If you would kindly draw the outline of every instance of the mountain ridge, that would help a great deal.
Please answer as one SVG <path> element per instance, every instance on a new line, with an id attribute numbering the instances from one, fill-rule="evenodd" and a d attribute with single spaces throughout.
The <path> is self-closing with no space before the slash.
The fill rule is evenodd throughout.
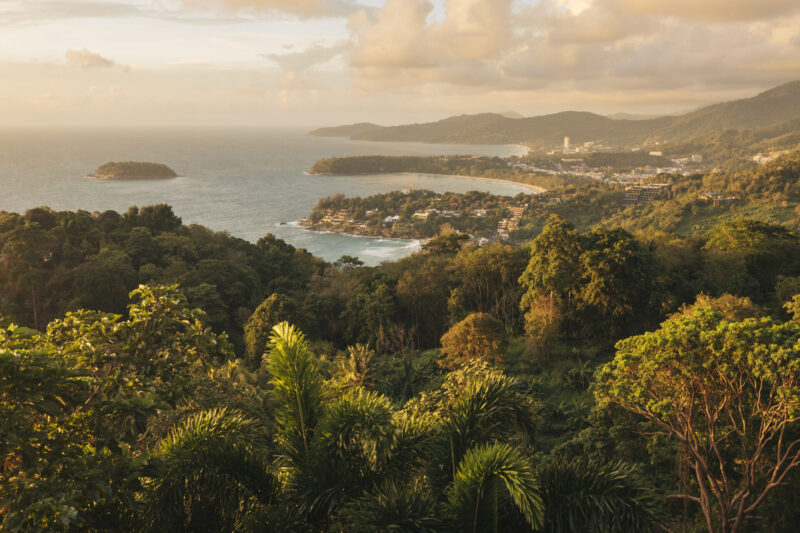
<path id="1" fill-rule="evenodd" d="M 309 134 L 319 136 L 329 136 L 332 130 L 338 136 L 346 136 L 357 140 L 454 144 L 511 144 L 522 143 L 537 147 L 550 147 L 561 144 L 566 135 L 575 144 L 591 141 L 617 146 L 639 144 L 648 141 L 681 142 L 720 130 L 742 131 L 768 127 L 800 117 L 800 79 L 768 89 L 748 98 L 713 104 L 679 115 L 668 115 L 649 118 L 613 118 L 586 111 L 566 111 L 524 118 L 512 118 L 500 113 L 463 114 L 432 122 L 392 126 L 364 123 L 314 130 Z"/>

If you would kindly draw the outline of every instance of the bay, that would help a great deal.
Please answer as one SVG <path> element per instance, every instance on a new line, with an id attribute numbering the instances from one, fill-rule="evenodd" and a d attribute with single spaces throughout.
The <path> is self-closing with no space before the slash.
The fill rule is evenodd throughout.
<path id="1" fill-rule="evenodd" d="M 342 255 L 356 256 L 371 265 L 407 255 L 421 245 L 416 241 L 361 237 L 307 231 L 292 223 L 307 215 L 320 198 L 336 193 L 364 196 L 412 187 L 443 192 L 487 191 L 508 196 L 530 191 L 520 185 L 476 179 L 418 174 L 350 176 L 314 176 L 305 174 L 315 161 L 323 157 L 361 155 L 472 155 L 505 156 L 521 152 L 519 147 L 494 145 L 443 145 L 412 143 L 379 143 L 307 136 L 305 130 L 285 129 L 32 130 L 0 130 L 0 210 L 20 212 L 43 204 L 57 210 L 124 211 L 133 205 L 169 203 L 186 224 L 198 224 L 254 242 L 268 232 L 331 262 Z M 161 181 L 104 181 L 84 177 L 104 162 L 129 160 L 165 163 L 182 177 Z"/>

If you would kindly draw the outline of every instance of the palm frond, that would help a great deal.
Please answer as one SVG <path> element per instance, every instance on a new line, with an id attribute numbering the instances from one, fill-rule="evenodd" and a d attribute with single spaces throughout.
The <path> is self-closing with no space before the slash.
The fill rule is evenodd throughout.
<path id="1" fill-rule="evenodd" d="M 535 529 L 542 525 L 544 514 L 544 505 L 540 496 L 538 483 L 528 460 L 515 449 L 507 445 L 494 443 L 475 447 L 468 450 L 460 464 L 449 497 L 449 505 L 464 531 L 489 531 L 492 518 L 497 521 L 497 509 L 490 513 L 491 501 L 502 489 L 531 527 Z"/>
<path id="2" fill-rule="evenodd" d="M 663 504 L 652 490 L 640 480 L 634 468 L 618 461 L 606 463 L 593 458 L 581 458 L 569 460 L 553 460 L 545 464 L 538 470 L 538 474 L 546 507 L 544 531 L 549 532 L 575 531 L 617 533 L 633 531 L 646 533 L 659 530 L 659 524 L 663 523 L 661 512 Z"/>
<path id="3" fill-rule="evenodd" d="M 270 465 L 260 446 L 262 432 L 256 422 L 226 409 L 219 409 L 200 413 L 190 418 L 161 442 L 154 456 L 156 472 L 146 484 L 148 489 L 145 522 L 150 530 L 195 531 L 231 531 L 253 510 L 270 504 L 278 491 L 278 483 L 270 471 Z"/>
<path id="4" fill-rule="evenodd" d="M 296 490 L 300 492 L 304 507 L 313 513 L 325 513 L 337 508 L 348 497 L 356 496 L 379 480 L 386 470 L 396 441 L 396 434 L 391 421 L 394 413 L 390 400 L 377 393 L 356 389 L 345 394 L 334 403 L 319 420 L 307 460 L 296 465 L 294 483 Z"/>
<path id="5" fill-rule="evenodd" d="M 428 487 L 420 483 L 400 484 L 392 481 L 385 483 L 347 504 L 340 512 L 341 530 L 353 533 L 381 533 L 390 531 L 396 533 L 435 533 L 444 530 L 443 511 Z"/>
<path id="6" fill-rule="evenodd" d="M 274 326 L 268 356 L 268 369 L 275 399 L 280 406 L 276 417 L 279 428 L 279 440 L 286 455 L 291 461 L 299 461 L 302 456 L 307 454 L 311 437 L 321 406 L 322 379 L 319 373 L 316 360 L 308 348 L 304 335 L 287 321 Z"/>

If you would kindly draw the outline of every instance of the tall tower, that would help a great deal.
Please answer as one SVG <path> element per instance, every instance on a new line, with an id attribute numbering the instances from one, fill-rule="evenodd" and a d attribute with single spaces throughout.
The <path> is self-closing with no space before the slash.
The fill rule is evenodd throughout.
<path id="1" fill-rule="evenodd" d="M 570 138 L 567 136 L 565 136 L 564 139 L 564 149 L 563 147 L 564 153 L 568 153 L 570 148 Z"/>

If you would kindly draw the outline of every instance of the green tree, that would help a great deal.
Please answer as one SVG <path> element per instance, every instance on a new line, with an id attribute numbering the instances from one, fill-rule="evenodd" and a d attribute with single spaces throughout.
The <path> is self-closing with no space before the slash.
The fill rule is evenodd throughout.
<path id="1" fill-rule="evenodd" d="M 304 335 L 287 321 L 274 326 L 268 358 L 268 368 L 274 397 L 279 406 L 276 418 L 279 428 L 279 442 L 281 450 L 289 461 L 296 463 L 308 455 L 310 442 L 316 422 L 321 412 L 322 379 L 319 373 L 316 360 L 308 348 Z"/>
<path id="2" fill-rule="evenodd" d="M 579 457 L 568 461 L 563 459 L 549 460 L 536 471 L 540 485 L 545 511 L 545 516 L 542 530 L 549 533 L 557 533 L 568 531 L 624 533 L 633 531 L 642 533 L 660 531 L 664 520 L 662 512 L 663 502 L 657 494 L 639 478 L 634 468 L 617 461 L 604 463 L 594 458 Z"/>
<path id="3" fill-rule="evenodd" d="M 259 365 L 267 349 L 274 327 L 278 324 L 285 321 L 296 323 L 299 314 L 296 304 L 288 297 L 279 293 L 274 293 L 261 303 L 246 322 L 244 329 L 245 357 L 255 366 Z"/>
<path id="4" fill-rule="evenodd" d="M 257 423 L 236 413 L 222 409 L 199 413 L 189 418 L 160 443 L 153 457 L 154 471 L 146 481 L 146 504 L 141 513 L 148 531 L 175 531 L 210 532 L 242 530 L 248 516 L 273 503 L 277 496 L 279 485 L 272 473 L 268 457 L 265 453 L 264 431 Z"/>
<path id="5" fill-rule="evenodd" d="M 800 243 L 797 236 L 783 226 L 745 219 L 735 219 L 718 225 L 707 234 L 706 251 L 706 271 L 710 284 L 718 293 L 727 292 L 750 297 L 760 302 L 766 301 L 772 294 L 778 275 L 796 275 L 798 271 L 797 263 L 800 258 Z"/>
<path id="6" fill-rule="evenodd" d="M 677 317 L 664 322 L 659 330 L 620 341 L 613 361 L 600 369 L 596 376 L 595 394 L 601 405 L 616 404 L 654 424 L 682 447 L 697 483 L 694 493 L 685 492 L 678 495 L 701 506 L 709 531 L 735 532 L 748 528 L 766 499 L 800 463 L 800 441 L 792 425 L 800 419 L 800 351 L 797 346 L 800 325 L 795 322 L 780 323 L 768 318 L 750 318 L 737 322 L 724 319 L 722 313 L 699 307 L 690 315 Z"/>
<path id="7" fill-rule="evenodd" d="M 391 481 L 379 486 L 345 505 L 340 515 L 344 531 L 355 533 L 379 533 L 389 531 L 400 533 L 437 533 L 446 529 L 443 507 L 432 494 L 429 488 L 417 483 L 401 484 Z"/>
<path id="8" fill-rule="evenodd" d="M 441 364 L 447 368 L 456 368 L 474 360 L 483 360 L 495 363 L 501 363 L 504 355 L 505 338 L 503 324 L 492 316 L 485 313 L 472 313 L 448 330 L 441 338 L 441 352 L 445 357 Z"/>
<path id="9" fill-rule="evenodd" d="M 488 444 L 473 448 L 467 452 L 459 466 L 449 498 L 449 503 L 464 531 L 475 533 L 483 531 L 499 532 L 499 510 L 501 497 L 510 499 L 532 528 L 537 529 L 542 525 L 544 514 L 544 506 L 541 499 L 538 483 L 529 462 L 515 449 L 510 446 L 502 444 Z"/>

